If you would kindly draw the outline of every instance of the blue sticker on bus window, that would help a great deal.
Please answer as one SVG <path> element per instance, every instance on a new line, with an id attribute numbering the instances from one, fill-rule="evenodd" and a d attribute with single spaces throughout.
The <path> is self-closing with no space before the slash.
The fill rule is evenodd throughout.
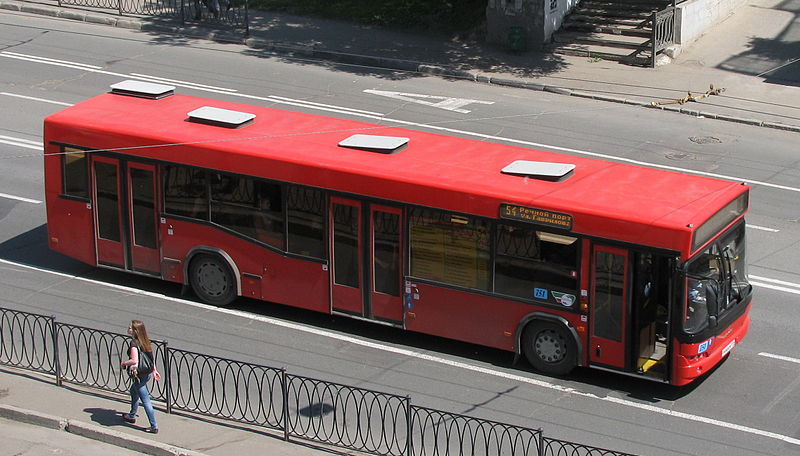
<path id="1" fill-rule="evenodd" d="M 548 291 L 547 289 L 539 288 L 535 288 L 534 291 L 534 297 L 538 299 L 548 299 Z"/>

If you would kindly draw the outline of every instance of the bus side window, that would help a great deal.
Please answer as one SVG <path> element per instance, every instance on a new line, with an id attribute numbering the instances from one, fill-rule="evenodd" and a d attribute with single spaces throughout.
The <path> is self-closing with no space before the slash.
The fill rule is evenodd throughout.
<path id="1" fill-rule="evenodd" d="M 211 221 L 238 233 L 284 250 L 284 219 L 281 205 L 282 193 L 280 185 L 247 177 L 222 173 L 212 174 L 211 185 L 211 196 L 212 204 Z"/>
<path id="2" fill-rule="evenodd" d="M 162 169 L 163 183 L 164 207 L 166 213 L 203 220 L 208 220 L 208 192 L 206 180 L 206 175 L 204 171 L 186 166 L 164 165 Z"/>
<path id="3" fill-rule="evenodd" d="M 296 186 L 289 186 L 287 191 L 288 251 L 310 257 L 322 259 L 326 258 L 324 222 L 325 208 L 325 196 L 321 190 Z"/>
<path id="4" fill-rule="evenodd" d="M 552 291 L 567 292 L 574 296 L 578 289 L 577 276 L 577 238 L 538 231 L 531 228 L 497 224 L 495 272 L 495 292 L 530 299 L 546 297 L 553 300 Z M 549 293 L 542 292 L 550 289 Z"/>
<path id="5" fill-rule="evenodd" d="M 74 148 L 64 147 L 63 150 L 64 154 L 62 160 L 62 182 L 63 186 L 62 190 L 63 194 L 81 198 L 88 198 L 88 168 L 86 152 Z"/>

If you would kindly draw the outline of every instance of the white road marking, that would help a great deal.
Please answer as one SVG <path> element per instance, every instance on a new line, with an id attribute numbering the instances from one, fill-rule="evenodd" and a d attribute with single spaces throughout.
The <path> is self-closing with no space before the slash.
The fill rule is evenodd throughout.
<path id="1" fill-rule="evenodd" d="M 775 233 L 780 231 L 780 230 L 772 228 L 763 227 L 755 225 L 750 224 L 746 224 L 746 227 L 750 229 L 762 230 L 763 231 L 771 232 Z"/>
<path id="2" fill-rule="evenodd" d="M 2 193 L 0 193 L 0 198 L 10 199 L 25 202 L 36 204 L 40 204 L 43 202 L 41 201 L 27 198 L 8 194 Z"/>
<path id="3" fill-rule="evenodd" d="M 793 358 L 785 356 L 779 355 L 763 352 L 762 352 L 757 355 L 775 359 L 776 359 L 793 363 L 798 364 L 800 364 L 800 359 Z"/>
<path id="4" fill-rule="evenodd" d="M 77 67 L 87 69 L 101 69 L 102 67 L 94 65 L 86 64 L 75 62 L 63 60 L 54 59 L 45 57 L 34 56 L 23 54 L 7 51 L 3 51 L 2 53 L 12 57 L 26 59 L 33 58 L 44 61 L 43 63 L 60 64 L 64 64 L 71 67 Z"/>
<path id="5" fill-rule="evenodd" d="M 30 100 L 48 103 L 65 106 L 73 106 L 73 104 L 69 103 L 51 100 L 34 97 L 16 94 L 5 92 L 0 92 L 0 95 L 8 96 L 13 97 Z"/>
<path id="6" fill-rule="evenodd" d="M 701 416 L 667 409 L 624 399 L 579 391 L 573 388 L 555 384 L 545 381 L 447 359 L 412 350 L 381 344 L 298 324 L 230 309 L 220 308 L 165 295 L 62 273 L 21 263 L 0 259 L 0 263 L 15 267 L 23 268 L 120 290 L 130 293 L 166 300 L 201 309 L 205 311 L 222 313 L 337 340 L 348 343 L 395 354 L 423 360 L 456 368 L 527 384 L 581 397 L 597 400 L 668 416 L 782 441 L 791 444 L 800 446 L 800 439 L 772 432 Z"/>
<path id="7" fill-rule="evenodd" d="M 759 276 L 749 275 L 750 282 L 752 285 L 784 292 L 800 295 L 800 284 L 774 279 Z"/>
<path id="8" fill-rule="evenodd" d="M 463 113 L 468 113 L 472 111 L 463 109 L 461 107 L 471 104 L 494 104 L 494 102 L 477 100 L 430 95 L 377 90 L 373 89 L 368 89 L 363 92 L 372 94 L 401 100 L 414 103 L 421 104 L 433 107 Z M 429 100 L 440 100 L 436 102 L 428 101 Z"/>
<path id="9" fill-rule="evenodd" d="M 800 188 L 787 186 L 761 181 L 757 181 L 744 178 L 657 164 L 605 154 L 558 146 L 461 130 L 384 117 L 350 111 L 327 108 L 321 106 L 315 109 L 374 119 L 395 124 L 420 127 L 490 140 L 508 142 L 530 147 L 564 152 L 622 162 L 692 174 L 718 178 L 736 182 L 746 182 L 752 185 L 758 185 L 800 193 Z M 28 55 L 1 51 L 0 56 L 38 63 L 68 67 L 127 79 L 131 77 L 145 79 L 140 77 L 96 69 L 92 66 L 76 63 Z M 282 102 L 278 99 L 228 92 L 232 89 L 221 90 L 191 86 L 186 88 L 215 93 L 221 93 L 244 98 L 262 100 L 273 102 Z M 313 106 L 289 102 L 283 102 L 286 104 L 313 108 Z"/>
<path id="10" fill-rule="evenodd" d="M 41 142 L 18 138 L 2 135 L 0 135 L 0 143 L 36 150 L 43 151 L 43 145 Z"/>
<path id="11" fill-rule="evenodd" d="M 231 89 L 225 88 L 206 85 L 192 82 L 170 79 L 156 76 L 141 74 L 134 73 L 130 73 L 130 75 L 139 78 L 147 79 L 152 81 L 161 83 L 166 82 L 180 84 L 187 87 L 192 87 L 200 89 L 210 89 L 228 92 L 237 92 L 237 89 Z"/>
<path id="12" fill-rule="evenodd" d="M 357 113 L 361 113 L 378 116 L 383 116 L 383 114 L 375 112 L 368 111 L 351 108 L 342 107 L 333 105 L 319 103 L 302 100 L 293 99 L 285 97 L 273 95 L 269 95 L 268 98 L 273 99 L 286 101 L 290 101 L 294 103 L 302 103 L 310 105 L 309 107 L 322 107 L 340 109 L 344 109 L 353 112 Z"/>

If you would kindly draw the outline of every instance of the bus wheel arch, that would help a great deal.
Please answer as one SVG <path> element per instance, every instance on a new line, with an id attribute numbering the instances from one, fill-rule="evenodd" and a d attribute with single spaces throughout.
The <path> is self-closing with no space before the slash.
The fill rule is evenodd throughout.
<path id="1" fill-rule="evenodd" d="M 213 305 L 222 306 L 228 305 L 237 297 L 241 295 L 241 280 L 240 273 L 234 261 L 225 251 L 213 247 L 197 246 L 187 256 L 184 273 L 185 283 L 190 286 L 195 293 L 202 301 Z"/>
<path id="2" fill-rule="evenodd" d="M 517 353 L 524 355 L 531 365 L 537 370 L 546 374 L 559 376 L 567 374 L 577 366 L 582 358 L 582 346 L 576 330 L 563 317 L 542 313 L 535 313 L 527 316 L 520 324 L 517 333 Z"/>

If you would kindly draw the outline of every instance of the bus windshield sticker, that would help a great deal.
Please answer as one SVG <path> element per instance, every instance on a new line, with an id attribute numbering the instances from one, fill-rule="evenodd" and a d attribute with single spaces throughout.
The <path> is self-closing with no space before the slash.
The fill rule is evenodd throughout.
<path id="1" fill-rule="evenodd" d="M 533 208 L 505 203 L 501 203 L 499 213 L 500 218 L 527 222 L 568 230 L 572 230 L 573 220 L 573 215 L 541 209 Z"/>
<path id="2" fill-rule="evenodd" d="M 547 289 L 539 288 L 535 288 L 534 291 L 534 297 L 538 299 L 548 300 L 548 291 Z"/>
<path id="3" fill-rule="evenodd" d="M 556 302 L 566 307 L 570 307 L 574 304 L 576 297 L 575 295 L 553 291 L 552 290 L 552 294 Z"/>

